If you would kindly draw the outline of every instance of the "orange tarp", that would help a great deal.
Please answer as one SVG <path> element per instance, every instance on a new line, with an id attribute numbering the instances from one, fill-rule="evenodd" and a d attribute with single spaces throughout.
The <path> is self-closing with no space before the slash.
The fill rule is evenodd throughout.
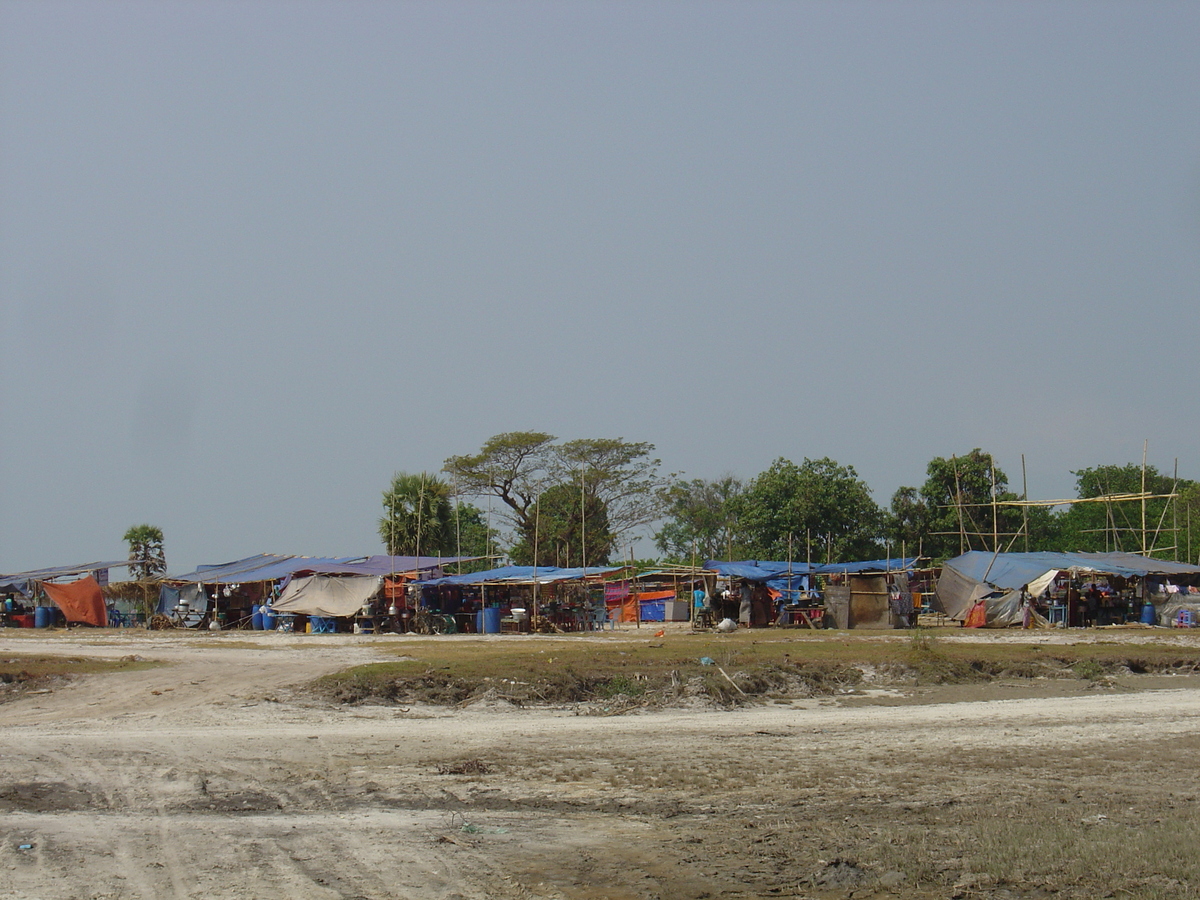
<path id="1" fill-rule="evenodd" d="M 618 603 L 609 602 L 608 606 L 610 619 L 621 622 L 634 622 L 639 621 L 639 604 L 644 601 L 648 602 L 672 600 L 676 598 L 675 590 L 662 590 L 649 592 L 632 594 Z"/>
<path id="2" fill-rule="evenodd" d="M 95 578 L 90 575 L 75 582 L 64 584 L 42 583 L 42 587 L 46 594 L 62 611 L 68 622 L 79 622 L 101 627 L 107 627 L 106 608 L 101 588 Z"/>

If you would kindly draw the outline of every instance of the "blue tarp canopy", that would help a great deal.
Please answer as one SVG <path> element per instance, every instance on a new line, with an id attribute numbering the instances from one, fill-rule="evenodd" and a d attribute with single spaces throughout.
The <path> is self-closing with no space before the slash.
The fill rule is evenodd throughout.
<path id="1" fill-rule="evenodd" d="M 778 563 L 755 560 L 732 562 L 706 561 L 704 567 L 721 575 L 757 582 L 765 582 L 788 574 L 788 564 L 783 562 L 781 570 Z M 794 575 L 808 575 L 809 567 L 804 563 L 793 563 L 790 571 Z"/>
<path id="2" fill-rule="evenodd" d="M 890 558 L 862 561 L 813 565 L 813 574 L 854 574 L 911 571 L 916 567 L 917 557 L 909 558 Z"/>
<path id="3" fill-rule="evenodd" d="M 1154 559 L 1136 554 L 1121 552 L 1090 553 L 1084 552 L 1061 553 L 1057 552 L 999 553 L 972 551 L 946 561 L 936 587 L 935 604 L 953 619 L 965 620 L 972 606 L 980 600 L 985 601 L 988 625 L 1014 625 L 1020 622 L 1021 589 L 1027 585 L 1032 595 L 1043 593 L 1056 572 L 1113 575 L 1129 578 L 1148 578 L 1194 581 L 1200 574 L 1200 567 L 1182 563 Z"/>
<path id="4" fill-rule="evenodd" d="M 1154 559 L 1136 554 L 1123 552 L 1088 553 L 1084 552 L 1062 553 L 1050 552 L 1010 553 L 996 554 L 984 551 L 972 551 L 947 561 L 945 565 L 978 582 L 985 582 L 997 588 L 1008 590 L 1018 589 L 1050 570 L 1119 575 L 1128 577 L 1200 575 L 1200 567 L 1188 564 Z"/>
<path id="5" fill-rule="evenodd" d="M 917 558 L 886 559 L 826 564 L 809 564 L 805 562 L 750 560 L 734 562 L 706 561 L 705 568 L 723 575 L 754 581 L 767 581 L 785 576 L 790 572 L 793 576 L 827 574 L 858 574 L 866 572 L 894 572 L 911 570 L 915 565 Z"/>
<path id="6" fill-rule="evenodd" d="M 118 561 L 102 561 L 70 566 L 53 567 L 10 574 L 0 575 L 0 593 L 19 592 L 26 596 L 31 596 L 33 591 L 32 583 L 39 581 L 52 581 L 59 578 L 74 577 L 81 577 L 120 567 L 129 567 L 129 560 Z M 104 578 L 96 578 L 103 583 Z"/>
<path id="7" fill-rule="evenodd" d="M 603 567 L 573 568 L 518 566 L 507 566 L 485 571 L 425 580 L 418 582 L 424 585 L 459 585 L 514 584 L 546 583 L 578 579 L 609 574 L 620 571 L 623 567 Z"/>
<path id="8" fill-rule="evenodd" d="M 795 593 L 810 588 L 809 567 L 806 563 L 793 563 L 757 560 L 732 562 L 706 561 L 705 568 L 727 577 L 739 578 L 745 581 L 764 583 L 770 588 L 779 591 L 789 603 L 796 599 Z"/>
<path id="9" fill-rule="evenodd" d="M 269 581 L 275 580 L 299 573 L 361 575 L 384 575 L 392 573 L 435 570 L 442 565 L 476 558 L 466 557 L 361 556 L 333 558 L 260 554 L 237 561 L 216 565 L 201 566 L 196 571 L 176 576 L 169 576 L 166 580 L 174 582 L 217 584 Z"/>
<path id="10" fill-rule="evenodd" d="M 426 557 L 375 555 L 341 564 L 326 564 L 318 568 L 308 567 L 296 571 L 310 571 L 314 574 L 383 575 L 417 572 L 430 572 L 451 564 L 479 559 L 481 557 Z"/>

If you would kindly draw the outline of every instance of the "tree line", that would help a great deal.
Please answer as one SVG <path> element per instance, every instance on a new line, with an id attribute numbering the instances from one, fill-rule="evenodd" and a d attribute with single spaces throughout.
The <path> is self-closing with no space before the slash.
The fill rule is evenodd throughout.
<path id="1" fill-rule="evenodd" d="M 663 560 L 684 563 L 709 559 L 790 559 L 832 562 L 906 555 L 941 561 L 968 550 L 1122 550 L 1195 561 L 1200 550 L 1200 483 L 1134 464 L 1097 466 L 1076 471 L 1076 501 L 1148 493 L 1151 499 L 1075 503 L 1057 508 L 1023 504 L 990 454 L 981 449 L 929 461 L 923 485 L 899 487 L 886 509 L 874 501 L 870 487 L 852 467 L 827 458 L 794 461 L 781 457 L 748 481 L 729 475 L 709 480 L 662 473 L 652 444 L 614 438 L 561 440 L 545 432 L 508 432 L 489 438 L 478 452 L 446 459 L 440 473 L 396 473 L 385 492 L 378 532 L 388 552 L 399 555 L 507 557 L 519 565 L 593 566 L 618 561 L 623 541 L 636 529 L 655 524 L 654 539 Z"/>

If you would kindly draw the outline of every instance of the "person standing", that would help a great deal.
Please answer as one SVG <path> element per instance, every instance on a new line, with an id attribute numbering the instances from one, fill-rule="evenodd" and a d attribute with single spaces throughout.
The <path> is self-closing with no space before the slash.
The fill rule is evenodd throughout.
<path id="1" fill-rule="evenodd" d="M 1034 612 L 1033 603 L 1033 599 L 1028 592 L 1028 584 L 1021 586 L 1021 603 L 1022 625 L 1023 630 L 1032 628 L 1034 620 L 1033 616 Z"/>

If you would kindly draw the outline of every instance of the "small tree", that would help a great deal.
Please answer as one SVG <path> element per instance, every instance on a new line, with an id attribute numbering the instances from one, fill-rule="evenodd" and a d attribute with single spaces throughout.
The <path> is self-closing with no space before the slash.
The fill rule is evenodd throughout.
<path id="1" fill-rule="evenodd" d="M 133 580 L 147 580 L 166 573 L 163 531 L 159 528 L 148 524 L 130 526 L 123 538 L 129 545 L 130 574 Z"/>

